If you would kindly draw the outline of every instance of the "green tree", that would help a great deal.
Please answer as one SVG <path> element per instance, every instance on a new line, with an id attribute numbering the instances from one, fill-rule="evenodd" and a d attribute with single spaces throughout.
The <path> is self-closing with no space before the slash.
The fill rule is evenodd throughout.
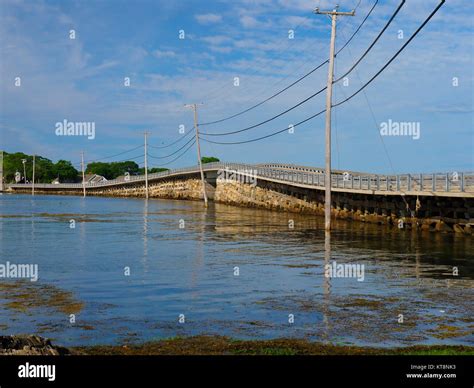
<path id="1" fill-rule="evenodd" d="M 56 178 L 55 167 L 54 163 L 50 160 L 41 156 L 35 156 L 35 182 L 45 183 L 49 183 Z M 28 179 L 31 181 L 32 177 L 33 166 L 31 161 L 32 164 L 28 163 L 27 174 Z"/>
<path id="2" fill-rule="evenodd" d="M 33 156 L 21 152 L 11 153 L 4 152 L 3 164 L 4 174 L 4 181 L 7 183 L 15 183 L 15 173 L 19 172 L 23 178 L 25 169 L 26 171 L 26 178 L 28 182 L 32 182 L 33 170 Z M 41 156 L 37 155 L 35 157 L 35 182 L 40 183 L 49 183 L 57 176 L 54 163 L 50 160 Z M 27 161 L 23 167 L 23 160 Z M 23 182 L 22 178 L 21 182 Z"/>
<path id="3" fill-rule="evenodd" d="M 140 169 L 137 163 L 130 161 L 126 161 L 122 162 L 110 162 L 112 163 L 96 162 L 90 163 L 87 165 L 86 172 L 88 174 L 97 174 L 103 176 L 108 180 L 116 178 L 123 175 L 128 172 L 130 175 L 134 175 L 138 174 Z"/>
<path id="4" fill-rule="evenodd" d="M 97 162 L 92 162 L 87 165 L 85 172 L 87 174 L 97 174 L 103 176 L 108 179 L 111 179 L 112 174 L 109 163 Z"/>
<path id="5" fill-rule="evenodd" d="M 75 169 L 71 163 L 71 162 L 64 160 L 59 160 L 54 166 L 54 173 L 55 177 L 59 178 L 60 182 L 74 182 L 76 181 L 79 174 L 79 172 Z"/>
<path id="6" fill-rule="evenodd" d="M 218 158 L 214 157 L 209 157 L 203 156 L 201 159 L 201 161 L 203 164 L 215 162 L 219 162 L 220 160 Z"/>
<path id="7" fill-rule="evenodd" d="M 150 168 L 148 169 L 148 173 L 156 173 L 160 172 L 167 171 L 170 169 L 164 168 L 159 168 L 153 167 L 155 168 Z M 144 168 L 140 168 L 138 172 L 140 175 L 144 175 L 145 173 L 145 168 L 143 167 Z"/>

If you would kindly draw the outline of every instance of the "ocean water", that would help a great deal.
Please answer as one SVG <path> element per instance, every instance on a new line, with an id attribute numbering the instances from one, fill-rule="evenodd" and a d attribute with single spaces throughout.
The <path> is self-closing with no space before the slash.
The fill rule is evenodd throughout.
<path id="1" fill-rule="evenodd" d="M 8 263 L 37 265 L 39 278 L 35 283 L 28 279 L 0 278 L 0 333 L 4 335 L 25 333 L 42 335 L 66 346 L 77 345 L 134 343 L 169 337 L 204 334 L 246 339 L 299 338 L 330 343 L 375 346 L 399 346 L 419 344 L 457 344 L 474 345 L 474 244 L 471 236 L 403 230 L 379 225 L 338 221 L 329 235 L 324 232 L 324 221 L 320 217 L 235 207 L 211 203 L 207 209 L 202 202 L 122 198 L 11 195 L 3 194 L 0 198 L 0 265 Z M 326 276 L 329 263 L 333 268 L 358 269 L 351 277 Z"/>

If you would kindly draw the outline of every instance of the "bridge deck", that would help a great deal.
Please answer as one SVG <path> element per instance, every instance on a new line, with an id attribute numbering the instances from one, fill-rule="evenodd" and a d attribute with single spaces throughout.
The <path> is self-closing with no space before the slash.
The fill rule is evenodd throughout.
<path id="1" fill-rule="evenodd" d="M 334 191 L 354 193 L 392 195 L 413 195 L 463 197 L 474 197 L 474 172 L 388 175 L 369 174 L 338 170 L 331 174 L 331 185 Z M 245 176 L 272 182 L 288 184 L 298 187 L 310 188 L 318 190 L 324 190 L 325 179 L 324 170 L 319 168 L 278 164 L 262 164 L 256 165 L 218 162 L 203 165 L 204 172 L 217 172 L 227 170 Z M 186 167 L 147 175 L 149 182 L 151 182 L 195 174 L 199 173 L 199 166 Z M 86 183 L 86 190 L 90 190 L 135 184 L 145 182 L 145 175 L 131 176 L 126 180 L 122 178 L 99 183 Z M 82 189 L 82 183 L 66 184 L 38 184 L 34 187 L 39 190 L 43 189 L 59 191 L 63 190 Z M 32 184 L 8 184 L 6 188 L 19 189 L 31 188 Z"/>

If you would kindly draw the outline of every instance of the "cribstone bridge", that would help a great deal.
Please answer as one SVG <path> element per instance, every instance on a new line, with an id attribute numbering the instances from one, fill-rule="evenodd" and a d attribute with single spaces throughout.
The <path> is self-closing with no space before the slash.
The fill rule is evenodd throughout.
<path id="1" fill-rule="evenodd" d="M 425 230 L 452 231 L 470 234 L 474 225 L 474 172 L 420 174 L 384 175 L 334 170 L 331 176 L 333 215 L 337 218 L 345 218 L 384 224 L 393 224 L 407 228 L 418 227 Z M 254 165 L 238 163 L 219 163 L 203 164 L 207 190 L 212 198 L 219 202 L 287 211 L 309 212 L 323 215 L 325 169 L 276 163 Z M 152 197 L 199 199 L 200 194 L 186 194 L 187 187 L 182 183 L 199 180 L 199 167 L 195 166 L 149 174 L 148 179 Z M 133 192 L 137 195 L 144 195 L 145 175 L 120 178 L 99 183 L 86 183 L 86 192 L 91 195 L 107 195 L 120 196 L 122 192 Z M 74 184 L 35 184 L 35 191 L 43 193 L 80 194 L 83 188 L 82 182 Z M 31 184 L 11 184 L 6 186 L 7 191 L 20 192 L 31 191 Z M 159 194 L 153 195 L 153 189 L 166 184 L 172 189 L 167 195 Z M 179 188 L 182 192 L 178 197 L 173 194 L 172 190 L 178 190 L 177 182 L 181 182 Z"/>

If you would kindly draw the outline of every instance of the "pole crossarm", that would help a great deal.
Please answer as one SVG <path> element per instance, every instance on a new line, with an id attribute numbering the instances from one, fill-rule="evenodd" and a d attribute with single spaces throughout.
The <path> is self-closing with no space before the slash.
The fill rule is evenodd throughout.
<path id="1" fill-rule="evenodd" d="M 355 11 L 347 12 L 326 11 L 320 11 L 317 9 L 313 12 L 316 14 L 322 14 L 340 16 L 355 16 Z"/>
<path id="2" fill-rule="evenodd" d="M 353 10 L 349 12 L 338 12 L 339 6 L 337 5 L 334 10 L 330 11 L 321 11 L 319 7 L 315 8 L 314 13 L 317 14 L 322 14 L 334 16 L 355 16 L 355 10 Z"/>

